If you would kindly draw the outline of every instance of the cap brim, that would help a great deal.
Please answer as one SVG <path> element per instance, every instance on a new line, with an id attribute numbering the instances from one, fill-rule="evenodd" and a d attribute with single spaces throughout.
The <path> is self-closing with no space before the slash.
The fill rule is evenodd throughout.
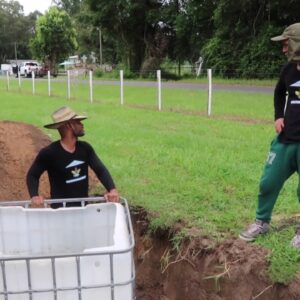
<path id="1" fill-rule="evenodd" d="M 286 40 L 289 38 L 281 35 L 280 36 L 276 36 L 270 39 L 273 41 L 281 41 Z"/>
<path id="2" fill-rule="evenodd" d="M 44 125 L 45 128 L 52 129 L 57 129 L 64 124 L 72 120 L 84 120 L 88 118 L 85 116 L 78 116 L 80 115 L 73 117 L 72 119 L 56 123 L 52 123 L 50 124 Z"/>

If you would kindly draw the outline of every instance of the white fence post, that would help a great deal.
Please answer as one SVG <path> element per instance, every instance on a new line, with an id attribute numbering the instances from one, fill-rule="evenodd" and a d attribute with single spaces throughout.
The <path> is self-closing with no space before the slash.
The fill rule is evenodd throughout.
<path id="1" fill-rule="evenodd" d="M 124 103 L 124 89 L 123 74 L 123 70 L 120 70 L 120 102 L 122 106 Z"/>
<path id="2" fill-rule="evenodd" d="M 93 71 L 90 70 L 89 73 L 89 80 L 90 96 L 90 102 L 93 103 Z"/>
<path id="3" fill-rule="evenodd" d="M 21 90 L 21 81 L 20 72 L 19 69 L 17 75 L 18 73 L 18 80 L 19 90 Z"/>
<path id="4" fill-rule="evenodd" d="M 161 101 L 161 70 L 157 70 L 157 75 L 158 91 L 158 110 L 161 111 L 161 104 L 162 106 Z"/>
<path id="5" fill-rule="evenodd" d="M 47 73 L 48 83 L 48 96 L 51 97 L 51 81 L 50 76 L 50 72 L 48 69 Z"/>
<path id="6" fill-rule="evenodd" d="M 203 61 L 203 58 L 201 57 L 200 56 L 197 62 L 196 63 L 196 67 L 198 63 L 199 64 L 197 70 L 196 77 L 199 77 L 201 73 Z"/>
<path id="7" fill-rule="evenodd" d="M 211 114 L 212 102 L 211 104 L 212 100 L 212 70 L 210 69 L 207 70 L 208 76 L 208 102 L 207 111 L 209 117 Z"/>
<path id="8" fill-rule="evenodd" d="M 32 93 L 34 96 L 35 92 L 35 72 L 32 72 Z"/>
<path id="9" fill-rule="evenodd" d="M 70 81 L 70 72 L 68 69 L 67 74 L 67 79 L 68 91 L 68 95 L 67 96 L 70 101 L 71 96 L 71 92 Z"/>
<path id="10" fill-rule="evenodd" d="M 9 71 L 6 72 L 7 84 L 7 90 L 8 92 L 10 88 L 9 75 Z"/>

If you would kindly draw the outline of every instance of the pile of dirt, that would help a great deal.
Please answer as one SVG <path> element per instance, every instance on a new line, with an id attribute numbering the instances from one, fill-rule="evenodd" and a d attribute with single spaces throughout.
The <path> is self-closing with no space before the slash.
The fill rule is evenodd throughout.
<path id="1" fill-rule="evenodd" d="M 296 278 L 292 283 L 287 286 L 272 283 L 267 276 L 267 249 L 250 245 L 242 241 L 233 239 L 217 244 L 195 232 L 177 250 L 169 243 L 172 235 L 169 231 L 162 231 L 150 234 L 148 232 L 148 223 L 147 214 L 143 209 L 131 208 L 136 243 L 135 252 L 136 278 L 136 292 L 137 300 L 259 300 L 300 299 L 300 278 Z M 40 130 L 28 124 L 5 121 L 1 121 L 0 126 L 0 201 L 29 199 L 25 181 L 26 173 L 37 153 L 40 149 L 50 143 L 50 139 Z M 47 177 L 43 175 L 40 192 L 44 197 L 49 197 L 49 189 Z M 92 179 L 92 186 L 96 181 Z"/>
<path id="2" fill-rule="evenodd" d="M 50 139 L 38 129 L 32 125 L 9 121 L 0 121 L 0 170 L 0 201 L 21 200 L 26 200 L 30 198 L 26 187 L 26 174 L 36 155 L 39 150 L 50 143 Z M 49 188 L 46 175 L 43 175 L 41 179 L 40 190 L 41 195 L 49 198 Z"/>

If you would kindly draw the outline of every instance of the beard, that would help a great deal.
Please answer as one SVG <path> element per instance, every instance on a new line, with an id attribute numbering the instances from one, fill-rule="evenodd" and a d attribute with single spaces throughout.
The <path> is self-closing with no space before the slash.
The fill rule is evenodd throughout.
<path id="1" fill-rule="evenodd" d="M 73 132 L 76 138 L 77 137 L 81 137 L 85 135 L 85 131 L 83 129 L 81 130 L 73 130 Z"/>

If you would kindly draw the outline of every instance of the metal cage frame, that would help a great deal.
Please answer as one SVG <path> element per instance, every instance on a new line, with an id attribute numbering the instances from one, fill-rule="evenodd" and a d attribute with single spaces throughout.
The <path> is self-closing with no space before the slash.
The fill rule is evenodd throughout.
<path id="1" fill-rule="evenodd" d="M 10 256 L 4 258 L 0 256 L 0 263 L 3 282 L 3 290 L 0 294 L 5 300 L 9 300 L 9 295 L 24 294 L 28 294 L 30 300 L 32 300 L 34 293 L 53 292 L 53 299 L 58 300 L 58 291 L 65 291 L 78 290 L 78 300 L 82 300 L 82 290 L 100 288 L 110 288 L 110 300 L 115 300 L 114 288 L 117 286 L 122 286 L 131 285 L 132 293 L 132 299 L 135 299 L 135 271 L 133 250 L 134 248 L 134 237 L 133 230 L 128 203 L 125 198 L 121 198 L 120 202 L 123 206 L 125 211 L 127 228 L 129 233 L 129 241 L 130 245 L 127 249 L 120 251 L 102 251 L 91 253 L 73 253 L 65 254 L 59 253 L 51 255 L 29 256 Z M 80 267 L 80 261 L 82 257 L 93 256 L 98 256 L 101 255 L 109 255 L 110 263 L 110 284 L 82 285 L 81 280 L 82 282 Z M 7 289 L 6 278 L 6 268 L 5 266 L 8 261 L 26 261 L 28 288 L 29 289 L 21 291 L 12 291 Z M 53 288 L 49 289 L 33 289 L 31 283 L 30 263 L 34 260 L 51 260 Z M 61 258 L 71 258 L 75 258 L 77 274 L 77 286 L 75 287 L 58 288 L 56 284 L 56 279 L 55 260 Z M 131 268 L 131 278 L 127 282 L 115 283 L 114 279 L 113 264 L 113 257 L 117 254 L 127 253 L 130 252 L 132 261 Z M 68 202 L 81 202 L 82 207 L 91 203 L 103 203 L 107 201 L 102 197 L 90 197 L 86 198 L 53 199 L 44 201 L 44 208 L 53 203 L 61 203 L 64 208 Z M 19 201 L 14 201 L 0 202 L 0 206 L 22 206 L 26 208 L 30 208 L 31 200 L 23 200 Z"/>

